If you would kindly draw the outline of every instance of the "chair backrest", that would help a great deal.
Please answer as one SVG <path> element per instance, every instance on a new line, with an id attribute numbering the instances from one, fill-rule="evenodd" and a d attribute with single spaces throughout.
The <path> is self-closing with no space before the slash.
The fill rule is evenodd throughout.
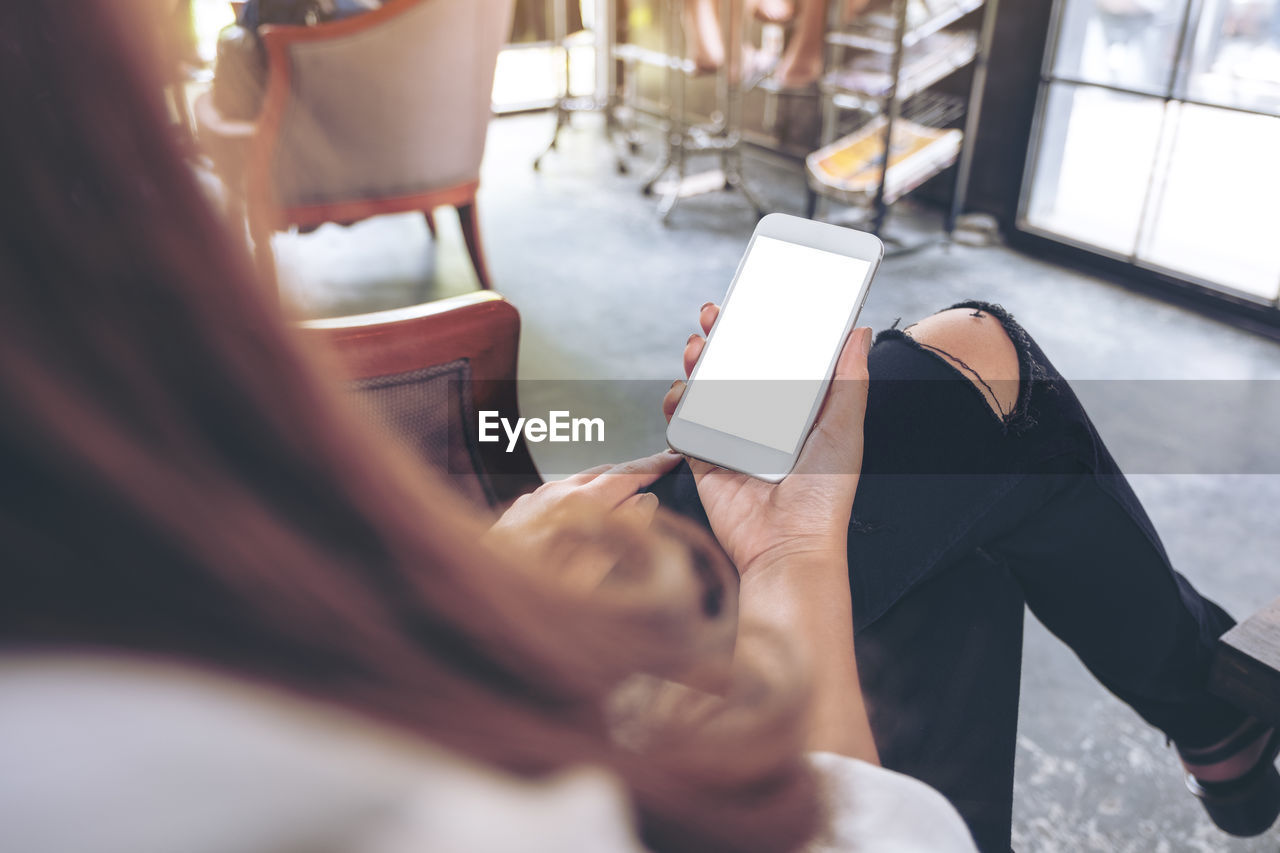
<path id="1" fill-rule="evenodd" d="M 510 28 L 514 0 L 392 0 L 376 11 L 312 27 L 265 27 L 262 33 L 269 57 L 268 89 L 260 121 L 258 176 L 273 192 L 270 207 L 278 211 L 337 205 L 364 200 L 405 198 L 477 181 L 489 119 L 496 59 Z"/>
<path id="2" fill-rule="evenodd" d="M 304 323 L 308 333 L 320 336 L 337 355 L 355 392 L 356 403 L 370 419 L 407 440 L 429 464 L 446 475 L 458 490 L 479 506 L 495 506 L 542 483 L 523 440 L 508 453 L 505 443 L 479 443 L 478 412 L 492 409 L 513 422 L 519 416 L 515 380 L 520 321 L 517 309 L 496 294 L 484 292 L 388 311 Z"/>

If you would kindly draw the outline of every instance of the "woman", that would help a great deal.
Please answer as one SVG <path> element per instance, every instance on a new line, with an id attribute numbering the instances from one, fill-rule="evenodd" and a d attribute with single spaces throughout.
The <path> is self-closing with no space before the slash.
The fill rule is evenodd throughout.
<path id="1" fill-rule="evenodd" d="M 1280 815 L 1280 776 L 1273 765 L 1280 750 L 1280 734 L 1212 695 L 1206 688 L 1217 639 L 1234 621 L 1173 570 L 1154 527 L 1069 386 L 1026 332 L 1000 306 L 968 301 L 901 330 L 882 331 L 870 355 L 863 463 L 847 538 L 858 670 L 882 764 L 928 782 L 958 807 L 983 851 L 1009 849 L 1024 608 L 1064 641 L 1102 683 L 1177 746 L 1189 787 L 1222 830 L 1245 837 L 1264 833 Z M 721 532 L 714 514 L 701 509 L 713 498 L 698 480 L 711 476 L 693 464 L 665 477 L 654 486 L 663 503 Z M 703 338 L 695 334 L 684 351 L 686 373 L 701 354 Z M 706 304 L 698 318 L 705 334 L 719 309 Z M 663 402 L 669 418 L 684 388 L 678 383 Z"/>
<path id="2" fill-rule="evenodd" d="M 7 191 L 0 251 L 0 389 L 7 413 L 0 423 L 0 530 L 7 554 L 0 580 L 0 749 L 7 771 L 0 788 L 0 848 L 25 850 L 316 849 L 714 849 L 972 849 L 963 825 L 945 802 L 918 783 L 872 766 L 879 741 L 905 751 L 889 719 L 873 738 L 856 667 L 869 660 L 873 702 L 894 690 L 890 668 L 862 649 L 888 648 L 919 602 L 930 602 L 924 576 L 965 577 L 939 560 L 910 578 L 911 594 L 867 587 L 863 548 L 894 508 L 894 456 L 882 418 L 902 415 L 881 389 L 870 400 L 868 476 L 859 486 L 869 337 L 853 337 L 798 474 L 775 488 L 700 466 L 692 471 L 707 519 L 741 576 L 732 662 L 722 656 L 727 595 L 716 550 L 671 520 L 646 533 L 654 500 L 634 493 L 677 464 L 669 454 L 581 474 L 522 499 L 490 531 L 404 454 L 355 422 L 287 333 L 169 141 L 150 74 L 108 2 L 12 4 L 0 11 L 0 69 L 4 114 L 24 116 L 0 136 Z M 1273 741 L 1188 688 L 1197 718 L 1192 747 L 1227 741 L 1204 767 L 1252 778 Z M 982 376 L 1002 374 L 1001 347 L 1034 379 L 1031 344 L 1007 339 L 989 310 L 978 333 L 931 320 L 915 331 L 920 343 L 964 354 Z M 1033 396 L 992 386 L 989 399 L 962 380 L 964 400 L 941 396 L 961 433 L 977 402 L 1029 413 Z M 915 347 L 892 335 L 876 346 L 871 369 L 921 369 Z M 1228 621 L 1205 602 L 1205 634 Z M 697 686 L 657 688 L 639 672 Z M 690 481 L 679 471 L 658 485 L 679 490 Z"/>
<path id="3" fill-rule="evenodd" d="M 740 628 L 731 662 L 723 655 L 728 566 L 700 533 L 668 520 L 647 533 L 654 498 L 634 494 L 678 461 L 670 454 L 576 477 L 521 500 L 492 531 L 404 452 L 356 421 L 295 342 L 170 140 L 152 69 L 132 41 L 136 27 L 108 0 L 55 0 L 0 8 L 0 108 L 11 118 L 0 135 L 5 192 L 0 247 L 0 472 L 0 764 L 0 850 L 323 850 L 790 850 L 798 848 L 972 850 L 963 822 L 941 796 L 917 782 L 847 756 L 875 757 L 856 682 L 843 550 L 811 565 L 822 581 L 796 574 L 810 559 L 787 551 L 802 540 L 837 547 L 852 503 L 865 386 L 845 382 L 823 420 L 841 440 L 824 445 L 850 473 L 799 491 L 813 508 L 827 502 L 825 526 L 726 496 L 726 503 L 774 532 L 741 547 Z M 843 641 L 815 669 L 835 674 L 811 700 L 785 602 Z M 841 371 L 864 376 L 867 335 L 850 343 Z M 585 602 L 582 591 L 616 562 L 607 582 Z M 656 675 L 699 687 L 651 688 Z"/>

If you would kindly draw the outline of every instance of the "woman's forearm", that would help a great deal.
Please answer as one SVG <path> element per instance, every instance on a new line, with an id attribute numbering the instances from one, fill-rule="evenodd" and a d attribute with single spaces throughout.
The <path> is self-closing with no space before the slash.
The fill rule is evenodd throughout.
<path id="1" fill-rule="evenodd" d="M 753 568 L 743 576 L 739 603 L 741 624 L 764 626 L 795 641 L 813 680 L 808 749 L 816 751 L 831 751 L 875 763 L 879 763 L 859 682 L 855 656 L 851 599 L 846 556 L 842 548 L 792 555 Z"/>

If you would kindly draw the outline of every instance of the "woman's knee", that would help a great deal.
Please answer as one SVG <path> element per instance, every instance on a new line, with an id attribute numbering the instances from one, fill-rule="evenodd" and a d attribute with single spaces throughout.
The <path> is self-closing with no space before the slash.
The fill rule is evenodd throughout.
<path id="1" fill-rule="evenodd" d="M 1013 411 L 1018 401 L 1020 379 L 1020 365 L 1017 351 L 999 319 L 988 312 L 971 308 L 954 308 L 929 316 L 904 330 L 913 340 L 947 359 L 981 391 L 994 412 L 1004 418 Z"/>

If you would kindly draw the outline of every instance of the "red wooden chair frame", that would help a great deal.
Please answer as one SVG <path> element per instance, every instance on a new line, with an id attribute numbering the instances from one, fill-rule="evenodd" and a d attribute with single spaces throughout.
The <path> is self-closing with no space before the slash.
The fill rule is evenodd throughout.
<path id="1" fill-rule="evenodd" d="M 398 374 L 464 359 L 468 360 L 473 381 L 472 400 L 475 410 L 495 410 L 513 422 L 519 415 L 515 380 L 521 319 L 516 309 L 499 295 L 489 292 L 477 292 L 401 309 L 304 323 L 307 333 L 321 338 L 347 369 L 349 379 L 356 380 Z M 487 478 L 500 502 L 507 502 L 543 483 L 523 438 L 510 453 L 503 442 L 478 445 Z M 459 426 L 474 430 L 474 423 Z"/>

